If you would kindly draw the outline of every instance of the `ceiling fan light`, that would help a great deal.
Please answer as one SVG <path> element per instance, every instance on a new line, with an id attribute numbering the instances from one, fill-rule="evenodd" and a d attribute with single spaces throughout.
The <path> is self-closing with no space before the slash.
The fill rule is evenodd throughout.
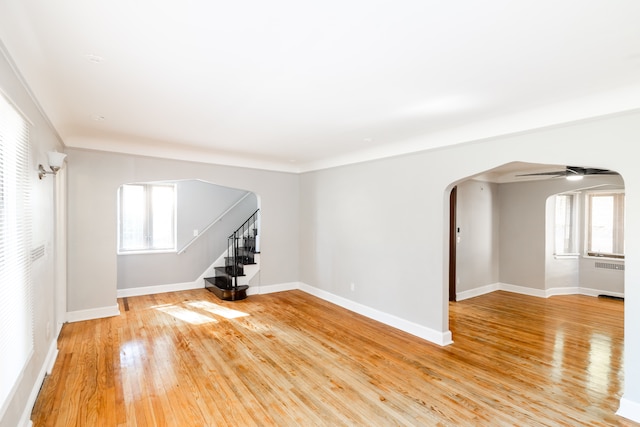
<path id="1" fill-rule="evenodd" d="M 575 174 L 573 175 L 567 175 L 566 178 L 567 180 L 572 181 L 578 181 L 583 179 L 583 175 L 579 175 Z"/>

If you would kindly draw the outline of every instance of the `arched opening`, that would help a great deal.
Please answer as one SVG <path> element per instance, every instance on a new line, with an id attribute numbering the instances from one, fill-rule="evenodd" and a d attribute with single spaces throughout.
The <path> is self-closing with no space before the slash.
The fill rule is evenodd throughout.
<path id="1" fill-rule="evenodd" d="M 456 242 L 455 258 L 456 302 L 443 301 L 449 312 L 449 322 L 454 342 L 464 346 L 471 341 L 480 354 L 498 354 L 503 363 L 523 375 L 540 390 L 555 388 L 559 396 L 570 394 L 607 403 L 610 408 L 616 406 L 622 393 L 623 363 L 624 302 L 617 300 L 624 297 L 624 250 L 623 224 L 624 180 L 616 172 L 593 168 L 581 168 L 601 173 L 585 173 L 581 180 L 568 180 L 574 171 L 563 171 L 563 166 L 511 163 L 456 182 L 455 221 L 448 237 Z M 594 204 L 590 199 L 595 197 L 604 199 Z M 594 242 L 599 239 L 608 241 L 606 245 Z M 571 391 L 564 386 L 572 382 Z"/>
<path id="2" fill-rule="evenodd" d="M 548 296 L 560 293 L 557 288 L 568 288 L 567 282 L 554 282 L 548 257 L 555 256 L 560 259 L 568 254 L 555 254 L 553 235 L 546 225 L 554 220 L 547 204 L 549 197 L 559 194 L 575 194 L 574 219 L 571 228 L 575 234 L 575 252 L 569 255 L 576 259 L 585 260 L 580 270 L 584 278 L 593 273 L 586 266 L 604 258 L 617 257 L 618 262 L 623 262 L 623 257 L 603 251 L 596 253 L 588 245 L 591 239 L 587 226 L 589 221 L 589 197 L 596 195 L 608 196 L 602 203 L 611 208 L 617 206 L 616 212 L 611 210 L 609 218 L 609 234 L 622 241 L 617 245 L 623 249 L 623 210 L 618 202 L 614 205 L 612 193 L 624 194 L 624 181 L 617 173 L 604 169 L 582 168 L 598 172 L 584 175 L 583 180 L 571 180 L 566 177 L 574 174 L 557 174 L 565 167 L 515 162 L 466 178 L 456 183 L 455 211 L 451 224 L 455 224 L 455 229 L 450 229 L 451 239 L 457 243 L 456 252 L 451 254 L 450 264 L 456 265 L 455 277 L 456 299 L 463 300 L 504 287 L 540 296 Z M 577 281 L 570 287 L 579 290 L 580 285 Z M 593 294 L 597 289 L 593 285 L 589 294 Z"/>
<path id="3" fill-rule="evenodd" d="M 140 295 L 205 287 L 205 278 L 215 276 L 216 268 L 224 264 L 228 248 L 228 237 L 259 209 L 259 199 L 256 194 L 244 190 L 221 186 L 201 180 L 179 180 L 129 183 L 120 186 L 118 192 L 118 242 L 117 281 L 118 297 Z M 259 283 L 259 266 L 251 275 L 242 277 L 248 282 Z"/>

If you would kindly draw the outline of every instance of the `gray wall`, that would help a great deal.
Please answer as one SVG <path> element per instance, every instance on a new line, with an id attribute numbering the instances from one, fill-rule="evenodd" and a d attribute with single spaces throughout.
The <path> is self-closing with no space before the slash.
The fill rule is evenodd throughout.
<path id="1" fill-rule="evenodd" d="M 178 216 L 183 217 L 179 222 L 193 232 L 194 227 L 202 230 L 227 209 L 233 207 L 223 218 L 202 234 L 183 253 L 157 253 L 118 255 L 118 289 L 128 289 L 149 286 L 168 285 L 193 282 L 210 267 L 212 263 L 227 250 L 227 237 L 235 230 L 256 210 L 258 203 L 255 193 L 237 192 L 248 196 L 238 203 L 225 206 L 221 203 L 208 203 L 215 204 L 214 217 L 207 219 L 202 215 L 195 215 L 202 221 L 199 226 L 188 221 L 178 212 Z M 198 201 L 200 194 L 195 193 L 196 199 L 187 198 L 190 194 L 178 196 L 178 205 L 181 200 L 190 199 L 190 201 L 183 204 L 179 211 L 194 209 L 201 210 L 198 206 Z M 234 199 L 227 199 L 227 203 Z"/>
<path id="2" fill-rule="evenodd" d="M 616 176 L 598 177 L 591 176 L 581 181 L 569 181 L 562 179 L 503 184 L 499 185 L 500 227 L 500 274 L 499 281 L 507 284 L 527 287 L 539 290 L 562 287 L 585 287 L 595 289 L 614 289 L 618 292 L 623 292 L 622 285 L 623 278 L 621 272 L 613 272 L 612 277 L 617 276 L 616 280 L 607 284 L 594 282 L 588 276 L 600 274 L 594 269 L 582 269 L 578 271 L 580 263 L 593 266 L 593 260 L 573 259 L 554 259 L 553 254 L 553 242 L 550 238 L 547 228 L 547 199 L 552 195 L 572 190 L 581 190 L 587 187 L 610 184 L 619 187 L 623 184 L 621 178 Z M 579 228 L 582 235 L 584 228 L 584 218 Z"/>
<path id="3" fill-rule="evenodd" d="M 34 247 L 44 244 L 46 248 L 46 256 L 34 262 L 32 276 L 34 287 L 34 351 L 15 390 L 15 394 L 6 407 L 4 414 L 0 413 L 0 426 L 16 426 L 24 412 L 30 409 L 25 407 L 34 388 L 38 386 L 39 376 L 43 371 L 48 352 L 55 349 L 56 341 L 55 327 L 56 323 L 56 279 L 55 270 L 56 252 L 56 236 L 54 235 L 56 215 L 55 204 L 58 196 L 55 192 L 55 178 L 48 174 L 43 180 L 39 180 L 37 174 L 37 165 L 41 163 L 47 167 L 46 152 L 55 150 L 62 151 L 62 147 L 55 134 L 4 56 L 4 48 L 0 42 L 0 90 L 23 114 L 32 124 L 30 136 L 32 167 L 33 172 L 30 186 L 32 206 L 32 220 L 33 230 L 32 243 Z M 57 283 L 64 288 L 66 283 Z M 59 204 L 65 202 L 58 197 Z"/>
<path id="4" fill-rule="evenodd" d="M 192 282 L 208 269 L 213 262 L 227 250 L 227 237 L 236 229 L 257 209 L 258 201 L 255 194 L 213 185 L 199 181 L 181 181 L 178 186 L 178 233 L 182 228 L 182 247 L 193 238 L 193 228 L 202 231 L 228 209 L 234 207 L 227 214 L 201 235 L 182 253 L 162 253 L 130 254 L 118 255 L 118 289 L 127 289 L 139 287 L 176 284 Z M 190 233 L 184 233 L 185 228 Z M 219 195 L 220 199 L 215 198 Z"/>
<path id="5" fill-rule="evenodd" d="M 231 187 L 253 192 L 259 197 L 261 206 L 261 283 L 266 285 L 298 281 L 298 200 L 299 188 L 297 175 L 291 174 L 179 161 L 74 149 L 68 149 L 69 199 L 68 209 L 69 221 L 68 281 L 69 295 L 68 308 L 70 312 L 76 311 L 98 309 L 115 305 L 117 293 L 117 262 L 116 245 L 117 211 L 116 196 L 118 187 L 124 183 L 192 179 L 198 179 L 224 186 Z"/>
<path id="6" fill-rule="evenodd" d="M 177 247 L 179 251 L 193 239 L 193 232 L 196 228 L 201 233 L 216 219 L 248 193 L 247 191 L 221 186 L 198 180 L 177 181 Z M 257 200 L 254 194 L 252 198 L 254 208 L 257 208 Z M 226 219 L 233 221 L 238 221 L 240 217 Z M 240 223 L 246 219 L 244 217 Z"/>
<path id="7" fill-rule="evenodd" d="M 630 151 L 640 142 L 640 112 L 632 112 L 504 137 L 496 138 L 377 161 L 306 173 L 300 177 L 300 217 L 301 222 L 300 279 L 309 285 L 438 331 L 448 331 L 447 277 L 448 193 L 452 186 L 482 172 L 513 161 L 548 164 L 573 164 L 602 167 L 620 172 L 624 178 L 627 198 L 627 219 L 640 216 L 640 172 Z M 517 206 L 530 198 L 526 186 L 517 190 L 508 186 L 499 189 L 500 207 L 500 280 L 538 289 L 545 288 L 544 267 L 545 263 L 544 226 L 546 194 L 538 194 L 539 206 L 533 214 L 524 212 Z M 633 261 L 640 256 L 640 225 L 630 220 L 626 227 L 627 245 L 626 250 L 625 295 L 626 353 L 627 361 L 640 361 L 640 333 L 632 326 L 640 321 L 640 311 L 631 307 L 640 306 L 640 290 L 631 284 L 640 282 L 640 267 Z M 640 380 L 640 363 L 626 363 L 626 396 L 631 401 L 640 402 Z M 525 229 L 537 229 L 541 238 L 533 242 Z M 350 290 L 350 282 L 356 283 L 355 291 Z"/>
<path id="8" fill-rule="evenodd" d="M 596 291 L 600 294 L 625 297 L 625 284 L 624 271 L 598 268 L 595 267 L 596 262 L 602 262 L 614 264 L 627 264 L 621 262 L 609 260 L 599 260 L 592 258 L 584 258 L 579 260 L 578 271 L 580 287 Z"/>
<path id="9" fill-rule="evenodd" d="M 571 182 L 563 179 L 500 184 L 469 180 L 463 182 L 458 185 L 457 217 L 460 240 L 457 249 L 457 293 L 471 291 L 490 284 L 501 283 L 530 288 L 536 290 L 550 290 L 562 288 L 581 288 L 595 294 L 604 293 L 615 295 L 624 295 L 624 272 L 620 270 L 605 270 L 593 268 L 596 260 L 580 256 L 572 258 L 555 258 L 554 253 L 554 210 L 553 195 L 571 190 L 583 192 L 591 187 L 604 188 L 623 188 L 622 178 L 615 176 L 591 176 L 579 182 Z M 584 211 L 579 216 L 579 239 L 584 242 Z M 584 200 L 578 204 L 584 209 Z"/>
<path id="10" fill-rule="evenodd" d="M 534 181 L 522 183 L 503 184 L 499 186 L 500 234 L 500 274 L 499 281 L 506 284 L 528 287 L 540 290 L 545 290 L 546 206 L 546 198 L 554 192 L 546 186 Z"/>
<path id="11" fill-rule="evenodd" d="M 632 152 L 640 143 L 640 111 L 618 115 L 383 160 L 296 175 L 239 168 L 69 149 L 68 170 L 68 311 L 75 311 L 115 305 L 117 278 L 116 234 L 116 190 L 123 182 L 198 179 L 255 192 L 261 198 L 262 220 L 262 284 L 302 281 L 308 284 L 441 332 L 448 329 L 447 279 L 448 193 L 452 186 L 486 170 L 514 161 L 538 163 L 592 165 L 620 171 L 625 181 L 627 218 L 640 218 L 640 169 Z M 49 244 L 53 241 L 53 179 L 38 181 L 35 174 L 36 164 L 45 161 L 45 152 L 58 145 L 56 138 L 5 60 L 0 59 L 0 86 L 34 123 L 34 183 L 36 238 Z M 640 322 L 640 224 L 630 219 L 626 225 L 625 318 L 625 399 L 640 405 L 640 331 L 635 326 Z M 54 323 L 53 254 L 36 271 L 35 351 L 0 426 L 15 426 L 24 411 L 54 337 L 47 334 L 47 323 Z M 350 292 L 349 282 L 357 286 Z"/>
<path id="12" fill-rule="evenodd" d="M 490 183 L 471 180 L 458 184 L 457 189 L 457 221 L 459 241 L 457 245 L 456 274 L 457 279 L 456 292 L 462 292 L 497 283 L 499 279 L 499 233 L 500 215 L 498 207 L 498 185 Z"/>

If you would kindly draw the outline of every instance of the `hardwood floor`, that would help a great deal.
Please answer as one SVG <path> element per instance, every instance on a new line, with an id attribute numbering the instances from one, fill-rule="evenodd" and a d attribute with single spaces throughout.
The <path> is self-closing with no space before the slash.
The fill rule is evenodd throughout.
<path id="1" fill-rule="evenodd" d="M 205 290 L 198 290 L 119 299 L 122 316 L 64 325 L 59 341 L 60 352 L 51 376 L 46 379 L 31 416 L 35 426 L 388 426 L 396 425 L 427 426 L 627 426 L 638 425 L 615 415 L 622 390 L 623 302 L 583 296 L 560 296 L 544 299 L 500 292 L 450 304 L 450 321 L 455 343 L 442 348 L 358 315 L 299 291 L 252 296 L 243 301 L 223 302 Z"/>

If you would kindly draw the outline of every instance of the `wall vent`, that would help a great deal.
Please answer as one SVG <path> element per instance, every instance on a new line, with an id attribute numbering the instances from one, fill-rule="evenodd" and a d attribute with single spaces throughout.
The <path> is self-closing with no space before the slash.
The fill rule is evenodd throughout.
<path id="1" fill-rule="evenodd" d="M 601 262 L 595 262 L 595 268 L 605 269 L 620 270 L 624 270 L 624 264 L 609 263 Z"/>
<path id="2" fill-rule="evenodd" d="M 41 258 L 45 255 L 45 245 L 43 244 L 31 250 L 31 261 L 33 262 Z"/>

